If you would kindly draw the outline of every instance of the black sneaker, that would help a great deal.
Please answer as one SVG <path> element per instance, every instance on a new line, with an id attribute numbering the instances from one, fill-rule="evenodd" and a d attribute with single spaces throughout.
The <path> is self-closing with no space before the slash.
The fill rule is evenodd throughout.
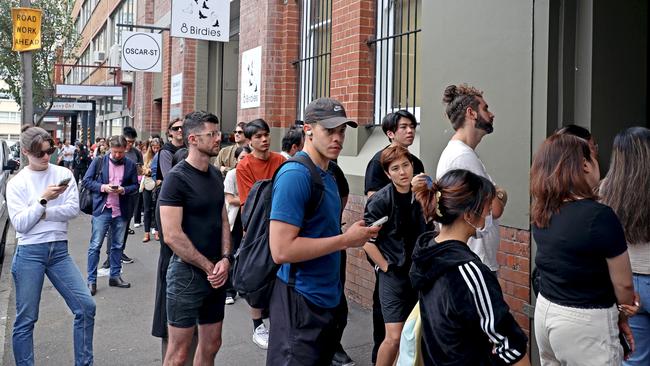
<path id="1" fill-rule="evenodd" d="M 126 255 L 125 253 L 122 253 L 121 260 L 122 263 L 126 264 L 130 264 L 134 262 L 134 260 Z"/>
<path id="2" fill-rule="evenodd" d="M 111 268 L 110 267 L 110 262 L 108 258 L 103 262 L 102 267 L 102 268 L 107 269 Z"/>
<path id="3" fill-rule="evenodd" d="M 355 366 L 355 363 L 344 350 L 341 349 L 335 353 L 331 363 L 332 366 Z"/>

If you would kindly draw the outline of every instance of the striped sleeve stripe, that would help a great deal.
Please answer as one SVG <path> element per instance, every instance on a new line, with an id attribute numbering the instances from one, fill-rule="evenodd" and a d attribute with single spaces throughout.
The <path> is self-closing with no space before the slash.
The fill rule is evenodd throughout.
<path id="1" fill-rule="evenodd" d="M 468 262 L 458 267 L 461 275 L 473 296 L 477 312 L 480 315 L 481 327 L 484 332 L 497 347 L 496 352 L 505 362 L 511 363 L 518 358 L 521 354 L 518 350 L 510 348 L 508 338 L 495 331 L 494 323 L 494 313 L 489 292 L 482 273 L 476 264 L 472 262 Z"/>

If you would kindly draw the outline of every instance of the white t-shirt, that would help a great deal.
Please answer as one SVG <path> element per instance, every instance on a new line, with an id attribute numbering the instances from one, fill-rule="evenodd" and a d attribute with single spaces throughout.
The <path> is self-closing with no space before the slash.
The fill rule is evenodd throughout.
<path id="1" fill-rule="evenodd" d="M 436 175 L 436 179 L 440 179 L 446 172 L 456 169 L 464 169 L 488 179 L 493 183 L 494 182 L 487 172 L 484 165 L 474 150 L 463 142 L 459 140 L 450 140 L 448 144 L 442 153 L 437 166 Z M 497 255 L 500 243 L 499 221 L 488 216 L 486 219 L 486 225 L 480 234 L 480 238 L 471 237 L 468 242 L 468 245 L 474 253 L 478 255 L 484 264 L 494 271 L 498 270 Z"/>
<path id="2" fill-rule="evenodd" d="M 37 244 L 58 241 L 67 240 L 68 221 L 76 217 L 79 212 L 78 192 L 76 183 L 70 170 L 50 163 L 48 168 L 43 171 L 35 171 L 27 167 L 23 169 L 12 179 L 8 182 L 6 194 L 9 217 L 15 229 L 18 245 Z M 67 189 L 55 199 L 49 201 L 44 208 L 39 202 L 42 194 L 48 185 L 55 185 L 65 178 L 70 178 Z M 45 212 L 45 219 L 41 218 Z"/>
<path id="3" fill-rule="evenodd" d="M 76 149 L 73 145 L 69 145 L 68 147 L 64 146 L 61 153 L 63 156 L 63 160 L 66 161 L 73 161 L 74 157 L 74 154 Z"/>
<path id="4" fill-rule="evenodd" d="M 238 193 L 236 179 L 236 168 L 228 171 L 224 180 L 224 193 L 231 194 L 238 197 Z M 240 206 L 231 205 L 226 202 L 227 213 L 231 232 L 233 229 L 234 225 Z"/>

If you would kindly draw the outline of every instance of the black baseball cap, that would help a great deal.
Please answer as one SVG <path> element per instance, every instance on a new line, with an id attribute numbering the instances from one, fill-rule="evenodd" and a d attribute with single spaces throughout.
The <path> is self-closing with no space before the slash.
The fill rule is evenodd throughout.
<path id="1" fill-rule="evenodd" d="M 330 98 L 320 98 L 311 102 L 305 109 L 304 122 L 309 124 L 312 123 L 317 123 L 327 129 L 335 128 L 343 124 L 346 124 L 351 127 L 355 128 L 359 127 L 357 123 L 347 118 L 345 110 L 342 104 L 337 100 Z"/>

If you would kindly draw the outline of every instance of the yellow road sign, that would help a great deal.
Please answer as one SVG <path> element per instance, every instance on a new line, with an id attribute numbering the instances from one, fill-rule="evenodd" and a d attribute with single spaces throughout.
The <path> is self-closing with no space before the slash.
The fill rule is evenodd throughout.
<path id="1" fill-rule="evenodd" d="M 13 42 L 12 51 L 27 51 L 39 49 L 41 48 L 41 22 L 42 12 L 40 9 L 26 8 L 12 8 L 11 13 L 13 25 Z"/>

